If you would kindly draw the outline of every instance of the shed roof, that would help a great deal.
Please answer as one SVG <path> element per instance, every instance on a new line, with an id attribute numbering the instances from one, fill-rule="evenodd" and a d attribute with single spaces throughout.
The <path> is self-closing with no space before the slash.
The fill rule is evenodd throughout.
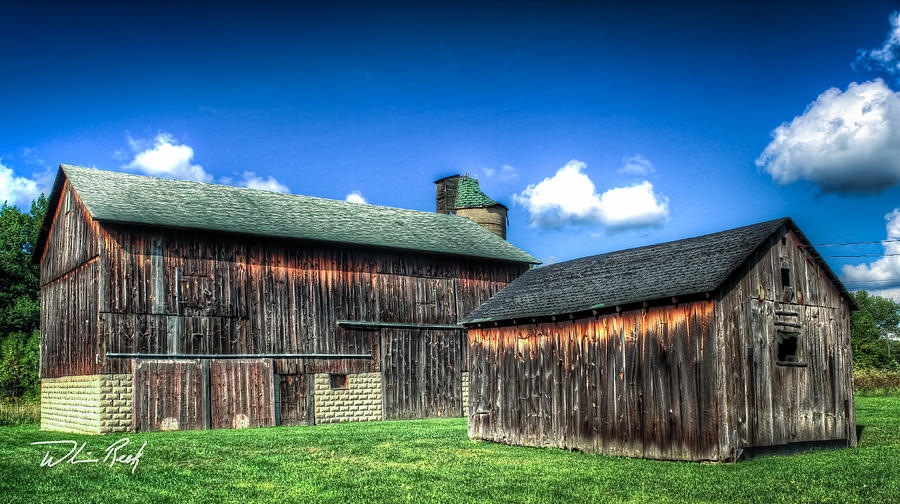
<path id="1" fill-rule="evenodd" d="M 463 176 L 458 179 L 457 186 L 457 195 L 454 209 L 467 208 L 471 208 L 488 207 L 498 205 L 503 206 L 487 196 L 481 191 L 478 179 L 467 176 Z"/>
<path id="2" fill-rule="evenodd" d="M 696 237 L 576 259 L 530 270 L 515 280 L 464 319 L 463 324 L 585 312 L 594 309 L 667 298 L 713 292 L 773 234 L 785 225 L 797 234 L 848 300 L 851 306 L 855 305 L 844 287 L 790 218 L 782 218 L 747 226 Z"/>
<path id="3" fill-rule="evenodd" d="M 101 221 L 171 228 L 195 229 L 230 233 L 328 242 L 474 257 L 495 260 L 538 264 L 539 260 L 466 218 L 451 215 L 340 201 L 336 200 L 220 185 L 158 178 L 65 165 L 61 165 L 50 199 L 50 217 L 57 202 L 66 176 L 92 217 Z M 47 218 L 36 248 L 36 254 L 41 254 L 51 222 Z"/>

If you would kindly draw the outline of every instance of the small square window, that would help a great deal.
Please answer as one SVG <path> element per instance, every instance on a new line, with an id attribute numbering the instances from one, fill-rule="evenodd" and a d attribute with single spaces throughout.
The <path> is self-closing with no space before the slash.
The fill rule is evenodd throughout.
<path id="1" fill-rule="evenodd" d="M 784 332 L 778 331 L 777 348 L 777 363 L 782 364 L 794 364 L 799 363 L 798 352 L 799 332 Z"/>
<path id="2" fill-rule="evenodd" d="M 330 374 L 330 389 L 348 389 L 348 378 L 346 374 Z"/>
<path id="3" fill-rule="evenodd" d="M 783 288 L 787 288 L 791 287 L 791 275 L 790 268 L 781 268 L 781 282 Z"/>

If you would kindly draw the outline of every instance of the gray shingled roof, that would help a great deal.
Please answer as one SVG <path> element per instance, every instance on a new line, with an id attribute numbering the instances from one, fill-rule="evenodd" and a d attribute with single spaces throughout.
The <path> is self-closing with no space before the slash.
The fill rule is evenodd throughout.
<path id="1" fill-rule="evenodd" d="M 211 184 L 166 179 L 92 169 L 61 164 L 61 168 L 93 218 L 102 221 L 165 227 L 193 229 L 390 248 L 527 263 L 540 263 L 537 259 L 466 218 L 450 215 L 347 202 L 335 200 Z M 58 174 L 57 185 L 62 180 Z"/>
<path id="2" fill-rule="evenodd" d="M 643 247 L 602 254 L 549 265 L 528 271 L 466 317 L 462 323 L 519 319 L 583 312 L 594 309 L 715 291 L 770 235 L 787 223 L 802 239 L 806 240 L 791 219 L 783 218 L 707 235 Z M 845 295 L 849 295 L 826 264 L 827 271 Z M 822 265 L 822 258 L 810 247 Z"/>

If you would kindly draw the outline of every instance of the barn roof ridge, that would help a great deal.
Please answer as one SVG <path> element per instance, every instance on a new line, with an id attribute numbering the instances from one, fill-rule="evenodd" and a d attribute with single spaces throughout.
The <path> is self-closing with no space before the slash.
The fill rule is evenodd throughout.
<path id="1" fill-rule="evenodd" d="M 155 177 L 61 164 L 50 197 L 49 217 L 58 203 L 63 180 L 67 178 L 92 217 L 99 221 L 182 229 L 199 229 L 211 231 L 394 249 L 535 264 L 541 261 L 466 218 L 432 212 L 366 204 L 359 204 L 333 199 L 200 182 Z M 46 217 L 35 251 L 36 258 L 42 253 L 51 222 Z"/>
<path id="2" fill-rule="evenodd" d="M 783 217 L 771 220 L 698 236 L 578 258 L 529 270 L 467 316 L 461 323 L 470 324 L 489 321 L 493 322 L 587 312 L 592 310 L 675 297 L 682 297 L 714 292 L 770 237 L 784 225 L 794 231 L 851 305 L 855 306 L 849 293 L 791 218 Z"/>

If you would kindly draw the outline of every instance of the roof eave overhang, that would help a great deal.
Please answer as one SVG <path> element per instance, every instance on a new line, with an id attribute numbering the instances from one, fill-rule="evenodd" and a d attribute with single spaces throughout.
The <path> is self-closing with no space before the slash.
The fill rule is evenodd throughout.
<path id="1" fill-rule="evenodd" d="M 96 221 L 102 224 L 107 224 L 165 230 L 194 231 L 203 231 L 223 235 L 261 239 L 274 239 L 295 242 L 311 243 L 324 245 L 374 249 L 405 253 L 415 253 L 446 257 L 454 257 L 464 259 L 519 264 L 542 264 L 539 260 L 532 257 L 533 260 L 504 258 L 459 254 L 413 248 L 395 247 L 384 245 L 348 242 L 297 237 L 284 235 L 258 234 L 233 231 L 186 227 L 157 225 L 127 221 L 120 221 L 111 219 L 95 218 Z"/>
<path id="2" fill-rule="evenodd" d="M 590 307 L 574 309 L 551 314 L 545 313 L 526 313 L 494 319 L 490 318 L 484 318 L 464 319 L 460 324 L 467 328 L 480 327 L 495 327 L 533 323 L 554 322 L 579 319 L 589 317 L 597 317 L 608 314 L 682 304 L 714 299 L 716 290 L 706 292 L 683 294 L 646 300 L 609 304 L 599 303 Z"/>

